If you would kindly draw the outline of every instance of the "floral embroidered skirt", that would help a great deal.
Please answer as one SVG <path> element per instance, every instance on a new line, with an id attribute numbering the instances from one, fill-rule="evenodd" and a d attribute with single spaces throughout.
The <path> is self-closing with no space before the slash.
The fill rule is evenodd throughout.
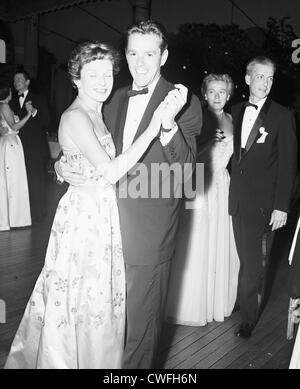
<path id="1" fill-rule="evenodd" d="M 13 369 L 33 368 L 58 369 L 87 369 L 120 368 L 124 342 L 125 318 L 125 273 L 118 211 L 114 188 L 109 185 L 105 186 L 95 186 L 75 188 L 70 187 L 59 203 L 52 227 L 45 260 L 45 264 L 37 281 L 11 348 L 5 367 Z"/>

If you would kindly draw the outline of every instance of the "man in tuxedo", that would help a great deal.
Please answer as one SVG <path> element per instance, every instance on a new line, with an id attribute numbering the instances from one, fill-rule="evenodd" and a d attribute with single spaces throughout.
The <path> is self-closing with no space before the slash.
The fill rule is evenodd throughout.
<path id="1" fill-rule="evenodd" d="M 29 91 L 30 81 L 29 74 L 23 70 L 14 73 L 14 84 L 17 94 L 11 101 L 11 107 L 14 113 L 21 120 L 27 113 L 25 103 L 31 101 L 35 111 L 32 118 L 28 120 L 24 127 L 20 131 L 19 135 L 23 145 L 27 175 L 31 210 L 31 215 L 33 222 L 38 222 L 46 215 L 46 184 L 45 163 L 48 157 L 49 152 L 47 148 L 46 129 L 49 129 L 49 113 L 47 105 L 43 98 Z"/>
<path id="2" fill-rule="evenodd" d="M 297 143 L 295 132 L 295 122 L 292 113 L 286 108 L 276 103 L 268 96 L 272 87 L 275 70 L 275 64 L 271 59 L 264 57 L 256 57 L 248 63 L 245 79 L 250 91 L 249 101 L 232 107 L 232 114 L 234 126 L 234 154 L 232 160 L 232 170 L 229 194 L 229 212 L 232 216 L 234 234 L 240 261 L 240 266 L 238 290 L 238 300 L 242 321 L 234 333 L 238 336 L 246 338 L 250 337 L 260 315 L 264 296 L 267 265 L 274 235 L 274 231 L 282 227 L 286 224 L 289 205 L 296 173 Z"/>
<path id="3" fill-rule="evenodd" d="M 168 199 L 163 196 L 162 186 L 173 182 L 174 176 L 171 171 L 166 177 L 159 176 L 159 183 L 151 181 L 151 169 L 160 164 L 170 166 L 174 163 L 179 163 L 183 167 L 184 163 L 195 163 L 196 147 L 195 136 L 200 134 L 202 123 L 201 105 L 198 98 L 190 93 L 187 103 L 179 113 L 175 95 L 173 99 L 173 108 L 163 117 L 161 134 L 149 147 L 139 162 L 146 168 L 148 175 L 139 174 L 141 187 L 148 187 L 148 196 L 133 198 L 120 182 L 118 192 L 119 196 L 118 200 L 124 256 L 126 267 L 127 301 L 127 317 L 126 340 L 123 363 L 124 369 L 150 368 L 154 366 L 162 324 L 164 317 L 170 266 L 174 250 L 180 207 L 182 202 L 180 198 L 175 198 L 172 187 Z M 112 134 L 118 154 L 126 150 L 143 131 L 148 127 L 154 111 L 169 93 L 174 90 L 174 85 L 164 79 L 161 75 L 161 68 L 168 58 L 167 37 L 164 27 L 155 21 L 141 21 L 130 27 L 127 32 L 126 58 L 133 81 L 132 85 L 116 90 L 104 111 L 105 123 Z M 61 176 L 70 183 L 81 183 L 68 172 L 56 165 L 56 169 Z M 134 169 L 126 177 L 128 189 L 138 174 Z M 151 197 L 151 188 L 160 194 L 155 198 Z"/>

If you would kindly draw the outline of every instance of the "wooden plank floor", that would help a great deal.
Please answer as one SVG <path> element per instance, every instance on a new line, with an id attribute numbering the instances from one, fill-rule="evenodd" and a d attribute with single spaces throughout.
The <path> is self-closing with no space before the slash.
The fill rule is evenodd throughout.
<path id="1" fill-rule="evenodd" d="M 244 340 L 234 336 L 234 329 L 240 321 L 239 312 L 234 313 L 222 323 L 213 322 L 203 327 L 194 327 L 165 324 L 162 339 L 159 356 L 157 363 L 157 368 L 171 369 L 287 369 L 289 364 L 294 340 L 286 341 L 287 314 L 289 299 L 287 292 L 287 282 L 288 270 L 287 255 L 293 232 L 295 221 L 292 217 L 290 225 L 283 231 L 276 236 L 274 261 L 270 286 L 270 298 L 261 318 L 250 340 Z M 0 324 L 0 369 L 4 365 L 7 354 L 34 285 L 43 265 L 51 224 L 56 206 L 60 198 L 66 189 L 65 185 L 59 186 L 49 180 L 48 201 L 44 201 L 49 211 L 49 216 L 45 221 L 30 228 L 17 229 L 6 232 L 0 232 L 0 298 L 6 302 L 6 324 Z"/>

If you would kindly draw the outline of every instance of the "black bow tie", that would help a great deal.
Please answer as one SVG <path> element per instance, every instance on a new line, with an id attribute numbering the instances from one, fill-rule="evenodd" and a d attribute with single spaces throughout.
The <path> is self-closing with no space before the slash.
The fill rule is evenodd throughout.
<path id="1" fill-rule="evenodd" d="M 24 93 L 20 93 L 22 94 L 19 94 L 19 98 L 22 97 L 24 97 Z"/>
<path id="2" fill-rule="evenodd" d="M 147 94 L 148 92 L 148 88 L 143 88 L 145 89 L 137 90 L 129 90 L 127 93 L 128 97 L 131 97 L 142 94 Z"/>
<path id="3" fill-rule="evenodd" d="M 252 103 L 248 101 L 247 103 L 246 101 L 245 107 L 255 107 L 253 108 L 258 109 L 258 105 Z"/>

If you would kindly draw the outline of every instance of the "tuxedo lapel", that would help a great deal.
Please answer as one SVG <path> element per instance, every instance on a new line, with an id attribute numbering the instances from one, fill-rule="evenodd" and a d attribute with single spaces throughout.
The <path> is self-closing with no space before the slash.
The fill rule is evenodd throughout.
<path id="1" fill-rule="evenodd" d="M 259 134 L 259 130 L 265 120 L 266 115 L 270 107 L 271 101 L 271 99 L 267 98 L 267 99 L 263 105 L 257 118 L 252 128 L 247 140 L 245 148 L 245 153 L 247 153 L 253 144 Z"/>
<path id="2" fill-rule="evenodd" d="M 34 103 L 32 99 L 33 96 L 32 95 L 30 91 L 29 90 L 24 100 L 23 107 L 24 107 L 26 102 L 29 101 L 31 101 L 34 106 Z"/>
<path id="3" fill-rule="evenodd" d="M 117 119 L 116 124 L 117 131 L 116 132 L 116 149 L 117 155 L 121 154 L 122 153 L 123 145 L 123 139 L 124 129 L 126 118 L 128 106 L 128 103 L 129 99 L 127 95 L 127 91 L 131 88 L 129 86 L 128 89 L 125 89 L 123 94 L 120 98 L 118 109 L 118 111 L 116 114 Z"/>
<path id="4" fill-rule="evenodd" d="M 156 86 L 150 99 L 143 116 L 137 130 L 133 141 L 135 141 L 145 130 L 148 126 L 151 120 L 153 114 L 156 108 L 157 108 L 161 101 L 163 101 L 168 91 L 165 80 L 161 77 Z"/>
<path id="5" fill-rule="evenodd" d="M 241 133 L 243 120 L 245 109 L 245 105 L 242 105 L 238 116 L 234 131 L 234 153 L 238 162 L 240 162 L 242 156 L 241 153 Z"/>

